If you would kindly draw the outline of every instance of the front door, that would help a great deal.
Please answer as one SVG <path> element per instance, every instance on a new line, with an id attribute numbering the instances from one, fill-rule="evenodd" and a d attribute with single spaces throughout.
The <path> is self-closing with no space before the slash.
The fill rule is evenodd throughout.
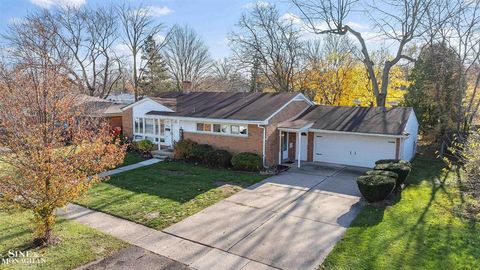
<path id="1" fill-rule="evenodd" d="M 288 133 L 284 132 L 281 132 L 281 160 L 283 161 L 288 159 Z"/>
<path id="2" fill-rule="evenodd" d="M 164 119 L 160 120 L 160 144 L 162 145 L 169 146 L 173 146 L 172 122 L 171 120 L 162 120 Z"/>

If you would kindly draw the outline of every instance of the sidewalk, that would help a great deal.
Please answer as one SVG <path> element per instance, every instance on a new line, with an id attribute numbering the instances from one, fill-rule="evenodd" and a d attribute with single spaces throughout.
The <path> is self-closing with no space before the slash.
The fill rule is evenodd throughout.
<path id="1" fill-rule="evenodd" d="M 163 161 L 160 159 L 153 158 L 141 162 L 125 166 L 121 167 L 98 174 L 101 177 L 103 177 L 111 175 L 116 174 L 127 171 L 146 166 L 154 164 Z"/>
<path id="2" fill-rule="evenodd" d="M 69 204 L 66 211 L 62 209 L 58 211 L 58 215 L 64 218 L 76 221 L 118 238 L 124 241 L 155 253 L 185 264 L 193 268 L 201 270 L 222 269 L 240 269 L 244 270 L 253 269 L 277 269 L 267 265 L 253 261 L 243 257 L 238 256 L 222 250 L 204 245 L 178 237 L 129 221 L 73 204 Z"/>

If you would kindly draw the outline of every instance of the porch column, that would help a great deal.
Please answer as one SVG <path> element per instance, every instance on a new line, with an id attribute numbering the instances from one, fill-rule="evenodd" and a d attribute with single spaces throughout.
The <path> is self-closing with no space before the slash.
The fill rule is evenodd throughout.
<path id="1" fill-rule="evenodd" d="M 297 157 L 298 163 L 297 167 L 300 168 L 301 164 L 301 132 L 297 132 L 296 135 L 297 136 L 298 148 L 296 149 L 297 153 Z"/>
<path id="2" fill-rule="evenodd" d="M 277 164 L 281 165 L 282 163 L 282 156 L 283 152 L 282 145 L 283 144 L 282 139 L 282 132 L 283 131 L 279 130 L 279 163 Z"/>

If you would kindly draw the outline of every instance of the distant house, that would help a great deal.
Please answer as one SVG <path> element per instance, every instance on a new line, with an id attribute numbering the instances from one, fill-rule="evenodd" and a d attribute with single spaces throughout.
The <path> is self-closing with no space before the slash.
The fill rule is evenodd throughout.
<path id="1" fill-rule="evenodd" d="M 173 93 L 164 93 L 157 97 L 148 97 L 122 108 L 124 134 L 135 140 L 149 139 L 160 147 L 171 147 L 182 138 L 191 139 L 197 142 L 228 150 L 233 153 L 244 152 L 254 152 L 262 156 L 265 165 L 272 165 L 285 162 L 316 161 L 366 167 L 372 167 L 377 159 L 396 158 L 411 160 L 414 156 L 416 151 L 418 128 L 418 122 L 412 108 L 337 107 L 316 105 L 301 93 L 251 93 L 211 92 Z"/>
<path id="2" fill-rule="evenodd" d="M 123 129 L 122 124 L 123 124 L 122 117 L 123 113 L 122 108 L 127 105 L 99 98 L 86 95 L 79 95 L 76 96 L 78 104 L 80 104 L 85 107 L 85 111 L 89 116 L 94 117 L 99 117 L 107 119 L 109 124 L 112 129 Z"/>

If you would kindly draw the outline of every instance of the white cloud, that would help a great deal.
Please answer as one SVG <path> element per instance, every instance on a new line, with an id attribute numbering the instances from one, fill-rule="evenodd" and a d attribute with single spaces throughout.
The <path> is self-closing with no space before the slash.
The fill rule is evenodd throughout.
<path id="1" fill-rule="evenodd" d="M 141 10 L 147 14 L 147 15 L 155 17 L 158 17 L 167 15 L 173 12 L 173 10 L 172 10 L 166 6 L 151 6 L 144 8 Z"/>
<path id="2" fill-rule="evenodd" d="M 280 18 L 280 19 L 290 21 L 294 24 L 303 24 L 303 23 L 302 19 L 297 16 L 296 14 L 290 13 L 284 13 Z"/>
<path id="3" fill-rule="evenodd" d="M 260 7 L 266 7 L 272 5 L 268 2 L 259 0 L 260 1 L 251 2 L 244 4 L 242 7 L 249 9 L 256 7 L 258 5 Z"/>
<path id="4" fill-rule="evenodd" d="M 42 8 L 47 8 L 47 9 L 53 6 L 66 7 L 79 7 L 85 4 L 86 0 L 30 0 L 31 3 L 38 6 Z"/>

